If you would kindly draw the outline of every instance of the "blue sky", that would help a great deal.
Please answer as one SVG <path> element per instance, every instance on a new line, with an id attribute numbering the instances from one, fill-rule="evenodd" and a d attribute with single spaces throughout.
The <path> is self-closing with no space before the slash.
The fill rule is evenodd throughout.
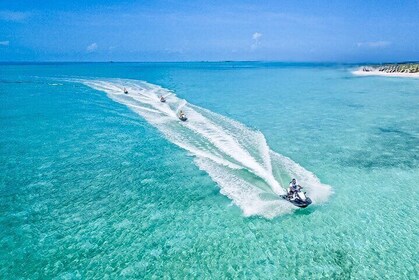
<path id="1" fill-rule="evenodd" d="M 0 61 L 186 61 L 217 60 L 265 60 L 288 61 L 375 62 L 419 60 L 419 0 L 345 1 L 290 1 L 199 1 L 96 1 L 66 1 L 58 0 L 30 1 L 0 1 Z"/>

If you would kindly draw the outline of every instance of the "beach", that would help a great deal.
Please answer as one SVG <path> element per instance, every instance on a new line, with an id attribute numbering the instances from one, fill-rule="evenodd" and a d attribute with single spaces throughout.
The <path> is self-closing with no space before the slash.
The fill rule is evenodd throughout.
<path id="1" fill-rule="evenodd" d="M 351 72 L 355 75 L 362 76 L 376 76 L 395 77 L 415 78 L 419 78 L 419 73 L 408 73 L 394 72 L 390 72 L 380 71 L 376 69 L 372 70 L 366 71 L 363 70 L 363 67 L 362 67 L 358 69 Z"/>

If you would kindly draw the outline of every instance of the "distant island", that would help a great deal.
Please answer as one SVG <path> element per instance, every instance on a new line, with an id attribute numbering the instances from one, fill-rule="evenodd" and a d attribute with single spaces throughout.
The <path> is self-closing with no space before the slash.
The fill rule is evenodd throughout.
<path id="1" fill-rule="evenodd" d="M 419 78 L 419 63 L 412 63 L 397 63 L 387 64 L 373 65 L 363 66 L 359 68 L 355 71 L 353 71 L 353 74 L 358 75 L 378 75 L 385 76 L 408 77 L 412 77 Z"/>

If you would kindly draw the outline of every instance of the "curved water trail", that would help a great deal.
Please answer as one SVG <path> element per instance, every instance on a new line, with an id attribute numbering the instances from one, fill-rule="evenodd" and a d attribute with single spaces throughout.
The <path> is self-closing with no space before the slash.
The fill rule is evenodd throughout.
<path id="1" fill-rule="evenodd" d="M 112 79 L 110 80 L 76 80 L 94 89 L 106 92 L 111 99 L 127 106 L 140 115 L 164 134 L 167 139 L 195 156 L 195 162 L 200 169 L 205 171 L 221 187 L 221 193 L 229 197 L 234 203 L 240 207 L 246 216 L 259 215 L 269 218 L 285 213 L 291 212 L 295 207 L 291 204 L 278 198 L 278 194 L 283 194 L 291 177 L 296 177 L 306 189 L 307 193 L 312 199 L 314 203 L 321 203 L 326 201 L 331 192 L 330 187 L 321 183 L 314 174 L 306 170 L 290 159 L 270 150 L 263 133 L 253 130 L 238 122 L 195 105 L 189 104 L 186 100 L 178 98 L 173 92 L 156 85 L 141 81 Z M 188 117 L 188 121 L 182 123 L 177 117 L 177 113 L 180 109 L 184 111 Z M 166 96 L 166 103 L 160 102 L 160 95 Z M 128 90 L 129 94 L 122 93 L 124 87 Z"/>

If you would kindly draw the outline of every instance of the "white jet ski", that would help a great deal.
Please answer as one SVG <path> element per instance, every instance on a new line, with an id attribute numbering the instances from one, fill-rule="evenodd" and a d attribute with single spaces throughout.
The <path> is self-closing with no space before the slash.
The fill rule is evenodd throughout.
<path id="1" fill-rule="evenodd" d="M 288 201 L 296 206 L 301 208 L 305 208 L 311 204 L 312 202 L 312 200 L 308 197 L 307 197 L 305 192 L 303 192 L 300 190 L 296 191 L 291 194 L 281 195 L 282 198 Z"/>

